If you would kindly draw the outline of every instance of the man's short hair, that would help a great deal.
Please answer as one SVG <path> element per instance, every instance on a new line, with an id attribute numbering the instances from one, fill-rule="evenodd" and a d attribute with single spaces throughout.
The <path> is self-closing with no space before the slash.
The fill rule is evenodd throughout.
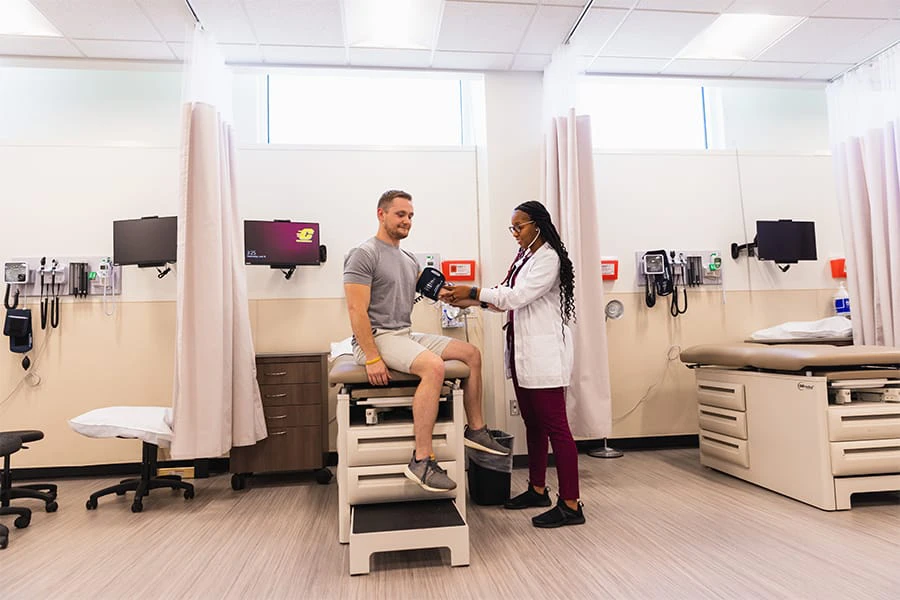
<path id="1" fill-rule="evenodd" d="M 388 190 L 381 195 L 378 204 L 378 209 L 387 209 L 391 204 L 395 198 L 403 198 L 411 202 L 412 198 L 410 194 L 401 190 Z"/>

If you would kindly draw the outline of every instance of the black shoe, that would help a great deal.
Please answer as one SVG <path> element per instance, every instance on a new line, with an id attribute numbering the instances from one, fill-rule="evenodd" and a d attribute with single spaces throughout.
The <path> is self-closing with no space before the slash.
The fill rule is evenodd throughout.
<path id="1" fill-rule="evenodd" d="M 545 487 L 543 494 L 538 494 L 529 483 L 528 490 L 505 502 L 504 507 L 506 509 L 516 510 L 533 507 L 544 507 L 551 506 L 551 501 L 549 495 L 548 488 Z"/>
<path id="2" fill-rule="evenodd" d="M 532 522 L 535 527 L 544 528 L 554 528 L 569 525 L 575 525 L 584 524 L 585 520 L 582 503 L 579 500 L 577 510 L 573 510 L 566 505 L 564 501 L 560 498 L 555 507 L 548 511 L 532 518 Z"/>

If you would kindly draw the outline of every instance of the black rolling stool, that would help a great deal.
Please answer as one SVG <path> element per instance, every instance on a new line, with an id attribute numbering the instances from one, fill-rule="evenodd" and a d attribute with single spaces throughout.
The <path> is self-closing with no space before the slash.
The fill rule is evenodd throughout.
<path id="1" fill-rule="evenodd" d="M 45 504 L 45 510 L 49 513 L 55 512 L 58 507 L 56 500 L 58 487 L 54 484 L 35 484 L 12 486 L 10 454 L 0 453 L 4 459 L 3 471 L 0 477 L 0 506 L 8 508 L 12 499 L 28 498 L 42 500 Z M 12 431 L 0 432 L 0 436 L 8 435 L 20 438 L 23 448 L 27 448 L 25 444 L 43 439 L 43 432 L 35 430 Z"/>
<path id="2" fill-rule="evenodd" d="M 22 441 L 20 437 L 4 433 L 0 433 L 0 454 L 8 458 L 12 453 L 16 452 L 22 448 Z M 13 522 L 17 528 L 24 528 L 29 525 L 31 517 L 31 512 L 29 508 L 9 507 L 0 507 L 0 515 L 16 514 L 19 517 Z M 8 544 L 9 529 L 4 525 L 0 524 L 0 549 L 5 549 Z"/>

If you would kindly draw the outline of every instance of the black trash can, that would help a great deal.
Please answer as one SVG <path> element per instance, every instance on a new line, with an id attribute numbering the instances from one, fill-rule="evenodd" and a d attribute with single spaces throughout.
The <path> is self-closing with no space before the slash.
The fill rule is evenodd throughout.
<path id="1" fill-rule="evenodd" d="M 491 434 L 498 443 L 510 449 L 510 454 L 506 456 L 501 456 L 466 448 L 466 453 L 468 465 L 467 478 L 469 495 L 472 502 L 479 505 L 497 505 L 505 503 L 510 496 L 514 436 L 499 430 L 491 430 Z"/>

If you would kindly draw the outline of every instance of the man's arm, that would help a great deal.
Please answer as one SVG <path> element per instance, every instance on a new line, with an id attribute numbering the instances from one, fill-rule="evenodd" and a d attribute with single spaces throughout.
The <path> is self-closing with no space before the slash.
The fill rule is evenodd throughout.
<path id="1" fill-rule="evenodd" d="M 389 378 L 387 366 L 380 359 L 380 355 L 374 340 L 371 322 L 368 316 L 368 312 L 371 296 L 371 287 L 363 284 L 346 283 L 344 286 L 351 326 L 356 341 L 366 358 L 366 368 L 369 380 L 372 385 L 387 385 Z"/>

